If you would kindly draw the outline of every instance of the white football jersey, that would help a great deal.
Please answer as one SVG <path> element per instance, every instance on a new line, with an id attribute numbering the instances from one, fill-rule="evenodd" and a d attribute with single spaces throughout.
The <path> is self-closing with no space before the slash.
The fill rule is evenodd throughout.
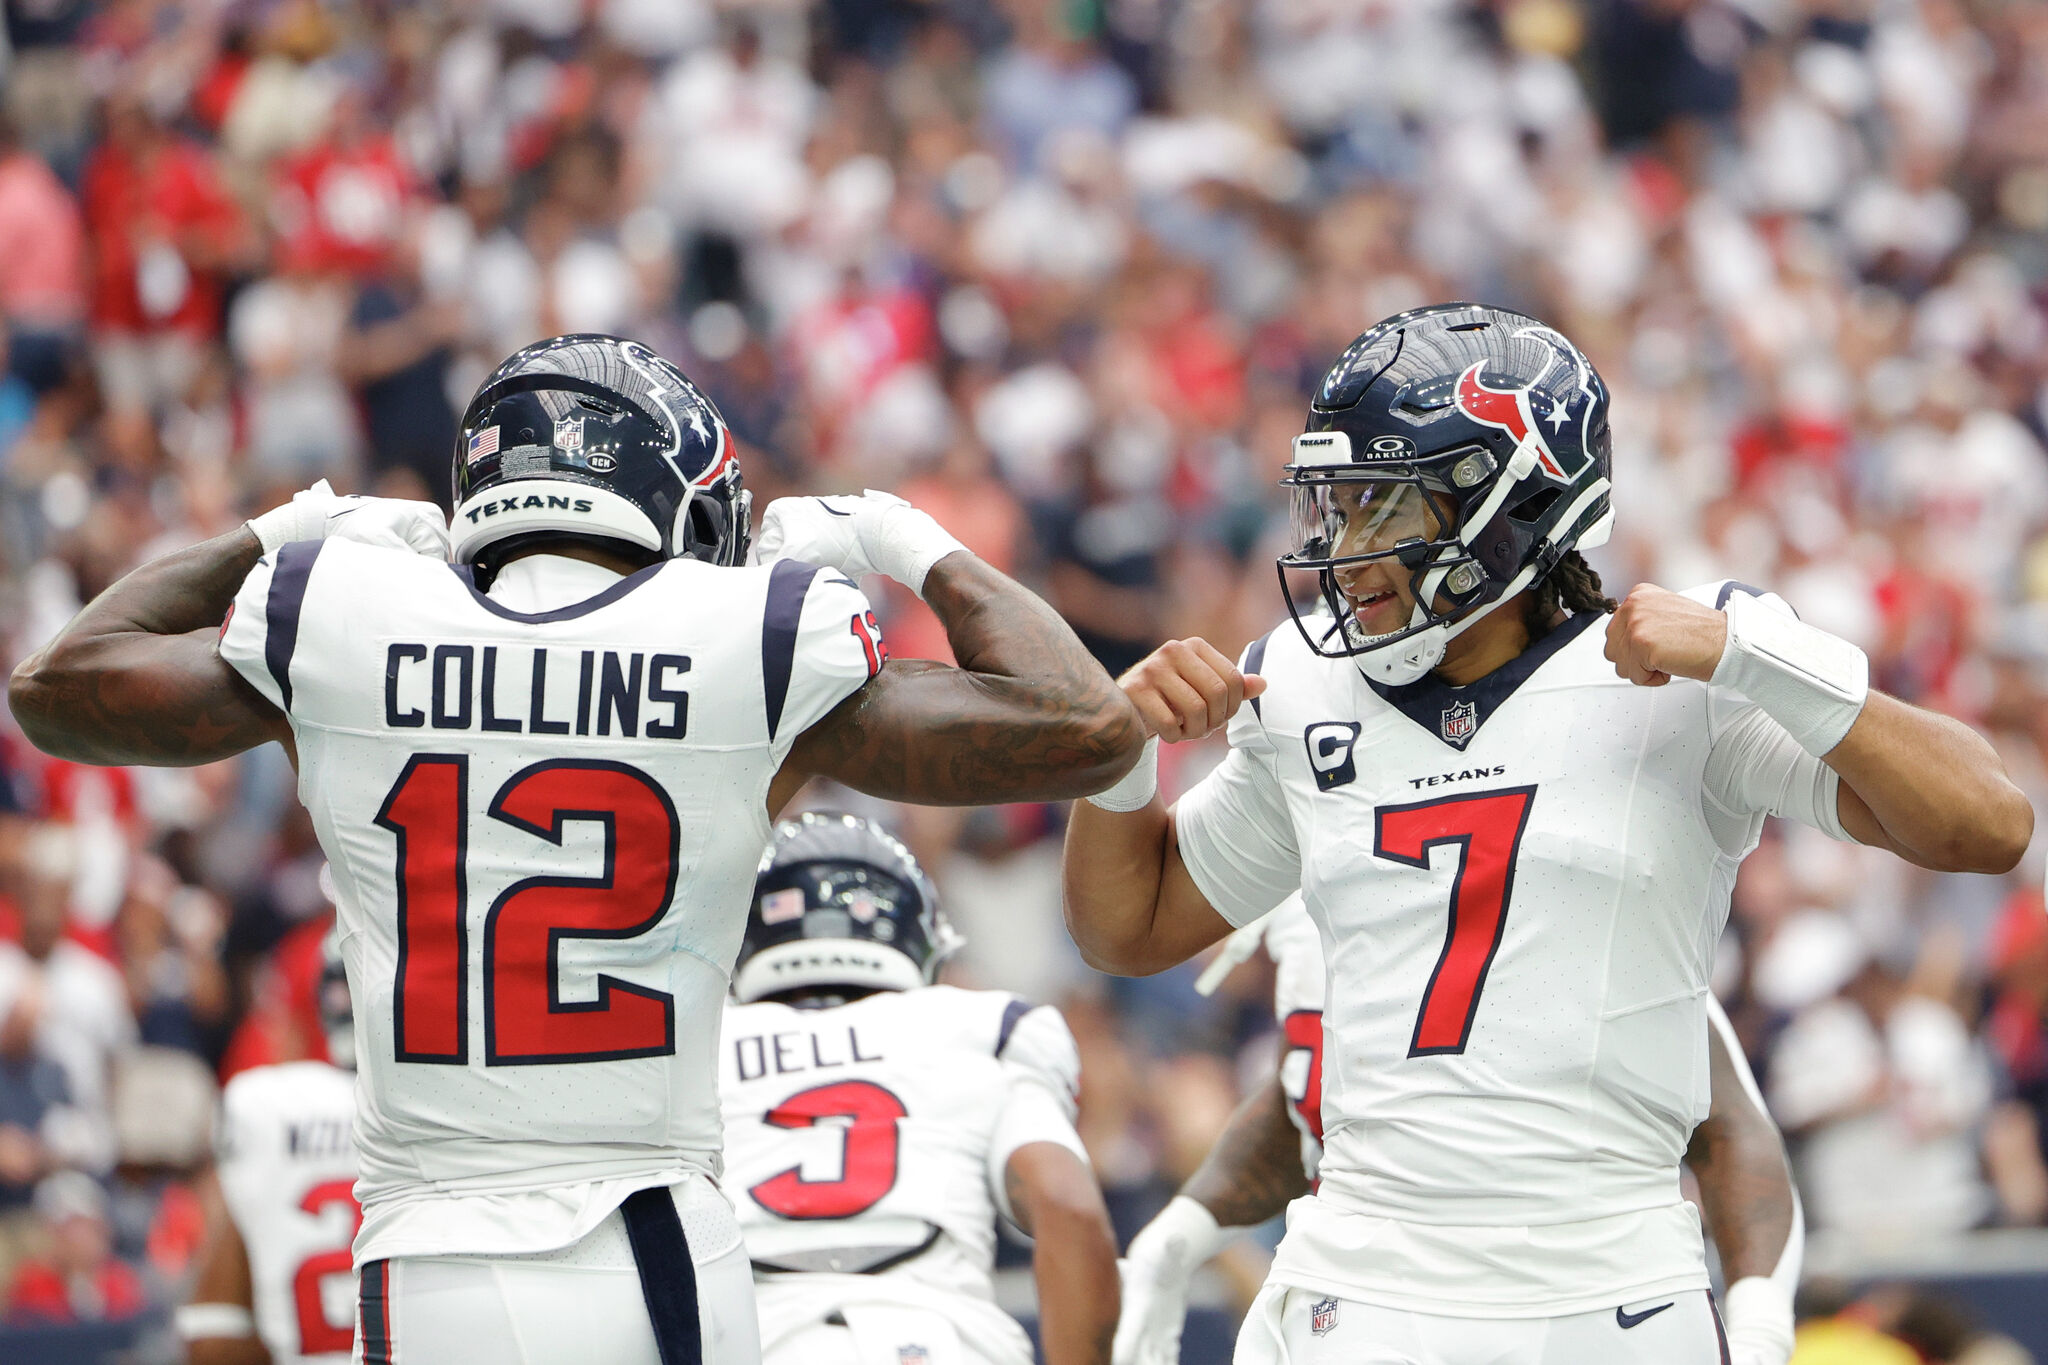
<path id="1" fill-rule="evenodd" d="M 720 1148 L 715 1056 L 720 1016 L 768 823 L 767 788 L 798 735 L 874 675 L 884 654 L 865 597 L 846 578 L 798 561 L 735 569 L 676 559 L 626 577 L 560 556 L 533 556 L 508 565 L 486 596 L 463 567 L 332 538 L 288 545 L 260 562 L 240 591 L 220 642 L 222 656 L 291 718 L 304 800 L 333 869 L 361 1071 L 357 1140 L 362 1166 L 359 1257 L 551 1250 L 579 1239 L 635 1189 L 716 1171 Z"/>
<path id="2" fill-rule="evenodd" d="M 829 1008 L 795 1008 L 772 1001 L 727 1009 L 720 1062 L 727 1143 L 726 1178 L 756 1270 L 766 1352 L 784 1335 L 830 1316 L 848 1303 L 891 1303 L 940 1309 L 991 1358 L 1029 1361 L 1029 1345 L 1020 1328 L 994 1306 L 992 1275 L 997 1214 L 1010 1214 L 1004 1184 L 1008 1158 L 1028 1142 L 1052 1141 L 1087 1159 L 1072 1125 L 1080 1073 L 1075 1043 L 1058 1011 L 1001 993 L 934 986 L 899 992 L 884 991 Z"/>
<path id="3" fill-rule="evenodd" d="M 257 1068 L 235 1075 L 223 1092 L 217 1147 L 217 1171 L 226 1206 L 246 1248 L 257 1331 L 275 1365 L 346 1365 L 353 1343 L 356 1291 L 350 1248 L 362 1216 L 352 1191 L 358 1170 L 351 1134 L 355 1107 L 353 1074 L 324 1062 L 304 1061 Z"/>
<path id="4" fill-rule="evenodd" d="M 1832 823 L 1835 777 L 1742 696 L 1689 680 L 1637 688 L 1603 657 L 1603 616 L 1570 619 L 1502 669 L 1462 689 L 1431 679 L 1400 689 L 1375 687 L 1350 660 L 1318 660 L 1289 626 L 1253 645 L 1245 662 L 1269 687 L 1232 720 L 1230 755 L 1178 805 L 1178 845 L 1198 886 L 1225 917 L 1246 923 L 1299 886 L 1320 933 L 1330 979 L 1322 1073 L 1324 1144 L 1318 1195 L 1295 1205 L 1275 1278 L 1342 1297 L 1462 1316 L 1557 1316 L 1707 1284 L 1699 1218 L 1679 1194 L 1678 1162 L 1709 1101 L 1705 1005 L 1708 977 L 1739 861 L 1755 844 L 1764 814 L 1810 811 L 1816 790 Z M 1694 590 L 1695 598 L 1718 606 L 1733 584 Z"/>
<path id="5" fill-rule="evenodd" d="M 1280 1078 L 1288 1101 L 1288 1115 L 1301 1136 L 1303 1169 L 1312 1183 L 1316 1180 L 1322 1155 L 1323 1019 L 1325 1000 L 1325 974 L 1320 935 L 1297 892 L 1275 910 L 1265 926 L 1262 942 L 1275 967 L 1274 1015 L 1281 1032 Z"/>

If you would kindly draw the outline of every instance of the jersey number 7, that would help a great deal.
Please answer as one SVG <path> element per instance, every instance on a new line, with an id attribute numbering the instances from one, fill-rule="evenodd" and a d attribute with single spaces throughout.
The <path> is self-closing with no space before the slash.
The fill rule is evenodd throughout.
<path id="1" fill-rule="evenodd" d="M 1457 845 L 1459 857 L 1451 892 L 1450 915 L 1443 949 L 1424 993 L 1408 1056 L 1455 1055 L 1464 1052 L 1488 972 L 1502 940 L 1520 844 L 1536 788 L 1532 786 L 1469 794 L 1410 805 L 1377 809 L 1374 855 L 1425 870 L 1430 867 L 1430 850 L 1441 845 Z"/>
<path id="2" fill-rule="evenodd" d="M 593 1002 L 566 1002 L 560 997 L 559 948 L 565 938 L 631 938 L 654 929 L 673 899 L 678 873 L 678 816 L 667 793 L 643 771 L 617 762 L 554 760 L 531 765 L 506 781 L 489 804 L 487 816 L 559 847 L 567 820 L 600 821 L 607 831 L 604 873 L 599 877 L 529 876 L 504 889 L 486 915 L 480 964 L 487 1066 L 585 1062 L 667 1055 L 674 1053 L 674 997 L 601 974 Z M 416 754 L 409 759 L 374 821 L 397 836 L 397 983 L 394 1024 L 397 1061 L 462 1065 L 468 1062 L 467 799 L 467 758 L 460 755 Z"/>

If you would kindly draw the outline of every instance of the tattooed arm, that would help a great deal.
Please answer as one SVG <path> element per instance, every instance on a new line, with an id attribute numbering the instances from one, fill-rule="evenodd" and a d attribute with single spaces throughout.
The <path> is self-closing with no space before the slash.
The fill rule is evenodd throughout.
<path id="1" fill-rule="evenodd" d="M 1202 1165 L 1184 1184 L 1180 1193 L 1204 1205 L 1222 1227 L 1251 1227 L 1283 1212 L 1289 1202 L 1309 1192 L 1310 1184 L 1303 1167 L 1301 1139 L 1287 1114 L 1288 1101 L 1277 1073 L 1240 1103 Z"/>
<path id="2" fill-rule="evenodd" d="M 828 776 L 871 795 L 926 804 L 978 804 L 1065 799 L 1101 790 L 1132 766 L 1146 736 L 1136 713 L 1124 695 L 1056 613 L 1034 594 L 969 553 L 955 552 L 932 565 L 922 593 L 944 626 L 959 667 L 920 661 L 893 661 L 799 738 L 770 792 L 770 811 L 779 811 L 810 776 Z"/>
<path id="3" fill-rule="evenodd" d="M 1732 1029 L 1718 1005 L 1710 1002 L 1710 1069 L 1712 1092 L 1710 1115 L 1695 1131 L 1686 1158 L 1699 1184 L 1705 1220 L 1729 1287 L 1723 1310 L 1735 1365 L 1785 1365 L 1793 1346 L 1792 1297 L 1799 1280 L 1803 1246 L 1803 1222 L 1780 1134 L 1768 1115 Z"/>
<path id="4" fill-rule="evenodd" d="M 14 669 L 9 688 L 9 706 L 31 742 L 53 756 L 87 763 L 180 766 L 216 761 L 274 739 L 290 745 L 288 720 L 220 658 L 216 647 L 219 629 L 237 590 L 263 553 L 257 536 L 246 527 L 142 565 L 100 593 L 57 637 Z"/>
<path id="5" fill-rule="evenodd" d="M 1086 1163 L 1060 1143 L 1028 1142 L 1011 1155 L 1004 1167 L 1005 1192 L 1018 1225 L 1034 1239 L 1033 1268 L 1040 1309 L 1040 1329 L 1045 1365 L 1108 1365 L 1120 1304 L 1115 1238 L 1099 1187 Z"/>

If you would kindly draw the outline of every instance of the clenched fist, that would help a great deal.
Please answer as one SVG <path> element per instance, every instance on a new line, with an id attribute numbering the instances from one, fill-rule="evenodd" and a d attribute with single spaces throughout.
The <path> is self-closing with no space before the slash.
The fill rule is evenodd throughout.
<path id="1" fill-rule="evenodd" d="M 1621 677 L 1639 685 L 1662 686 L 1676 676 L 1705 681 L 1712 676 L 1726 647 L 1728 626 L 1725 614 L 1690 598 L 1646 583 L 1633 589 L 1621 603 L 1607 626 L 1605 653 Z"/>
<path id="2" fill-rule="evenodd" d="M 1149 732 L 1170 743 L 1201 739 L 1225 725 L 1244 701 L 1264 693 L 1265 679 L 1241 673 L 1234 663 L 1206 640 L 1198 637 L 1167 642 L 1126 672 L 1118 683 L 1140 713 Z"/>

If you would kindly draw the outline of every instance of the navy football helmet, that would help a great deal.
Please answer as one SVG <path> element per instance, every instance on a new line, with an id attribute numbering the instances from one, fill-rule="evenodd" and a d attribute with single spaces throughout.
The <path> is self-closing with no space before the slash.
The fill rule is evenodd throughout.
<path id="1" fill-rule="evenodd" d="M 1283 479 L 1292 496 L 1292 548 L 1279 559 L 1280 579 L 1296 625 L 1311 648 L 1324 657 L 1355 657 L 1368 678 L 1393 686 L 1417 680 L 1439 664 L 1449 641 L 1501 603 L 1541 580 L 1569 550 L 1603 544 L 1611 530 L 1608 391 L 1586 356 L 1556 330 L 1522 314 L 1469 303 L 1451 303 L 1395 314 L 1359 336 L 1324 378 Z M 1294 570 L 1315 573 L 1322 611 L 1301 606 L 1289 577 Z M 1403 576 L 1414 605 L 1401 619 L 1391 577 L 1369 571 L 1375 563 Z"/>
<path id="2" fill-rule="evenodd" d="M 762 861 L 731 990 L 741 1004 L 808 986 L 898 990 L 930 984 L 943 960 L 963 943 L 940 911 L 936 889 L 906 847 L 871 822 L 852 815 L 810 813 L 779 825 Z"/>
<path id="3" fill-rule="evenodd" d="M 530 344 L 506 360 L 480 387 L 464 413 L 454 452 L 452 538 L 455 561 L 493 570 L 510 550 L 539 536 L 607 540 L 662 559 L 685 556 L 725 566 L 746 561 L 751 495 L 743 487 L 729 431 L 713 404 L 672 364 L 635 341 L 597 334 L 573 334 Z"/>

